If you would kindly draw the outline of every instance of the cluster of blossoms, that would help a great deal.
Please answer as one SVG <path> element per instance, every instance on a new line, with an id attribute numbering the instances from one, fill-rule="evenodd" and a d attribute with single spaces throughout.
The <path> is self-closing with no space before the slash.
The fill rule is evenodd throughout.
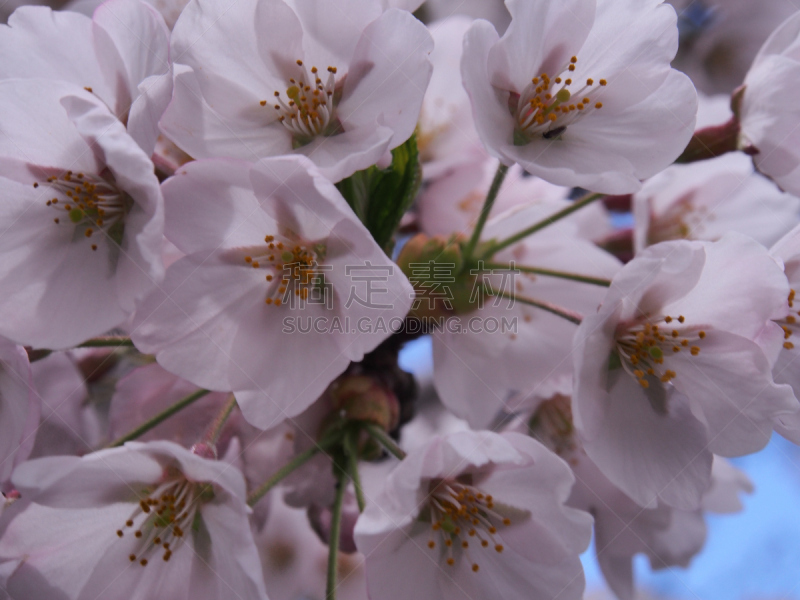
<path id="1" fill-rule="evenodd" d="M 0 485 L 0 600 L 119 600 L 472 599 L 578 600 L 586 586 L 580 558 L 592 539 L 605 580 L 619 600 L 634 599 L 633 557 L 644 553 L 654 568 L 687 565 L 704 544 L 706 514 L 735 512 L 752 483 L 726 459 L 760 451 L 774 432 L 800 445 L 800 186 L 800 13 L 769 12 L 746 40 L 737 23 L 751 17 L 733 2 L 668 4 L 653 0 L 487 0 L 466 16 L 444 2 L 413 0 L 79 0 L 64 10 L 20 5 L 0 28 Z M 403 346 L 422 335 L 432 338 L 432 377 L 416 377 L 398 366 Z M 715 67 L 727 42 L 732 64 Z M 614 213 L 628 217 L 629 227 L 614 225 Z"/>

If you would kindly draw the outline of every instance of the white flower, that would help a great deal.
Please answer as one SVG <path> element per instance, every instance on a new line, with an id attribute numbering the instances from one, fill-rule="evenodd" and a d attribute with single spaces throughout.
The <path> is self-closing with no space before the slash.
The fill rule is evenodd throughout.
<path id="1" fill-rule="evenodd" d="M 56 12 L 44 7 L 21 7 L 10 17 L 8 26 L 0 26 L 0 78 L 41 78 L 72 83 L 93 93 L 127 126 L 128 131 L 148 156 L 152 154 L 158 134 L 158 122 L 172 94 L 172 78 L 169 61 L 169 32 L 162 17 L 149 5 L 138 0 L 109 0 L 98 7 L 91 19 L 73 12 Z"/>
<path id="2" fill-rule="evenodd" d="M 462 65 L 464 84 L 470 96 L 476 127 L 487 150 L 507 166 L 517 162 L 530 172 L 556 184 L 582 187 L 598 192 L 619 194 L 637 191 L 641 181 L 669 165 L 683 151 L 693 132 L 697 107 L 696 94 L 689 78 L 669 67 L 677 49 L 678 35 L 674 10 L 657 0 L 573 0 L 557 2 L 542 0 L 507 0 L 513 21 L 501 39 L 489 23 L 478 20 L 466 35 Z"/>
<path id="3" fill-rule="evenodd" d="M 729 231 L 735 231 L 746 235 L 767 246 L 772 245 L 800 220 L 800 199 L 779 190 L 776 186 L 754 171 L 751 160 L 741 153 L 728 153 L 713 159 L 682 165 L 672 165 L 646 182 L 641 190 L 633 196 L 634 230 L 634 246 L 637 252 L 650 245 L 663 241 L 682 239 L 716 241 Z"/>
<path id="4" fill-rule="evenodd" d="M 196 158 L 226 156 L 249 160 L 293 153 L 308 156 L 328 178 L 337 181 L 378 162 L 386 152 L 407 140 L 414 131 L 431 70 L 428 55 L 433 45 L 427 29 L 409 13 L 395 8 L 386 9 L 372 0 L 352 0 L 346 3 L 323 1 L 243 0 L 232 4 L 203 0 L 192 0 L 176 23 L 172 37 L 172 52 L 176 56 L 174 97 L 161 122 L 162 130 L 182 149 Z"/>
<path id="5" fill-rule="evenodd" d="M 0 334 L 22 344 L 54 349 L 76 345 L 123 323 L 133 311 L 136 303 L 164 276 L 160 253 L 163 232 L 163 200 L 152 162 L 103 103 L 84 90 L 62 82 L 34 79 L 0 81 L 0 170 L 4 198 L 0 206 L 0 221 L 5 232 L 0 237 L 0 284 L 5 292 L 0 296 Z"/>
<path id="6" fill-rule="evenodd" d="M 740 114 L 742 143 L 752 145 L 757 151 L 753 158 L 756 168 L 776 182 L 780 187 L 793 194 L 800 194 L 800 130 L 797 126 L 800 110 L 795 99 L 800 92 L 800 12 L 797 12 L 774 31 L 761 48 L 744 80 L 744 95 L 742 100 Z"/>
<path id="7" fill-rule="evenodd" d="M 586 513 L 563 506 L 574 480 L 567 465 L 533 439 L 519 434 L 465 431 L 434 438 L 423 447 L 415 449 L 386 477 L 384 489 L 367 507 L 355 526 L 356 546 L 365 555 L 368 589 L 372 600 L 462 598 L 477 600 L 498 598 L 540 600 L 581 598 L 585 584 L 578 554 L 588 546 L 592 518 Z"/>
<path id="8" fill-rule="evenodd" d="M 785 315 L 788 286 L 780 268 L 759 244 L 738 234 L 728 234 L 717 242 L 665 242 L 646 249 L 618 273 L 598 313 L 585 317 L 574 340 L 576 385 L 573 398 L 576 425 L 583 436 L 585 450 L 607 478 L 642 506 L 650 506 L 658 499 L 674 507 L 693 510 L 710 483 L 711 453 L 732 457 L 764 448 L 779 417 L 796 413 L 800 407 L 788 386 L 773 383 L 769 357 L 782 340 L 782 330 L 771 320 Z"/>
<path id="9" fill-rule="evenodd" d="M 335 188 L 304 156 L 288 156 L 263 160 L 256 165 L 232 159 L 202 160 L 187 164 L 162 187 L 167 201 L 167 236 L 186 256 L 170 266 L 163 284 L 137 311 L 131 336 L 139 350 L 154 354 L 164 368 L 206 389 L 233 391 L 246 419 L 263 430 L 305 410 L 352 361 L 358 361 L 400 326 L 411 304 L 412 288 L 398 267 L 390 261 Z"/>
<path id="10" fill-rule="evenodd" d="M 3 512 L 0 528 L 0 570 L 8 575 L 4 585 L 13 598 L 54 598 L 74 600 L 152 600 L 159 597 L 174 600 L 215 600 L 226 595 L 246 600 L 266 600 L 257 551 L 249 528 L 244 481 L 239 471 L 225 463 L 204 459 L 170 442 L 129 443 L 124 447 L 101 451 L 86 456 L 42 458 L 20 465 L 12 480 L 22 497 Z"/>

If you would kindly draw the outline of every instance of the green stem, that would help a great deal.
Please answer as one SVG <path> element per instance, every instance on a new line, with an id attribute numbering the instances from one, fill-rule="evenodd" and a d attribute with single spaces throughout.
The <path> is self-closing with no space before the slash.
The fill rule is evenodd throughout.
<path id="1" fill-rule="evenodd" d="M 128 441 L 134 440 L 155 427 L 170 417 L 179 412 L 196 401 L 209 393 L 209 390 L 202 389 L 195 392 L 185 397 L 150 419 L 135 429 L 110 443 L 107 447 L 111 448 L 121 446 Z"/>
<path id="2" fill-rule="evenodd" d="M 327 449 L 332 446 L 338 441 L 338 437 L 331 437 L 322 440 L 314 446 L 296 456 L 289 462 L 272 475 L 268 480 L 248 495 L 248 504 L 252 507 L 260 500 L 274 487 L 287 476 L 307 462 L 318 453 Z"/>
<path id="3" fill-rule="evenodd" d="M 591 277 L 568 272 L 550 270 L 541 268 L 517 265 L 518 264 L 509 264 L 488 262 L 484 264 L 484 268 L 488 270 L 516 270 L 524 273 L 528 273 L 570 280 L 599 286 L 608 287 L 611 285 L 611 281 L 606 279 Z"/>
<path id="4" fill-rule="evenodd" d="M 235 396 L 231 393 L 225 404 L 210 426 L 204 438 L 205 442 L 211 445 L 215 445 L 224 427 L 224 426 L 237 404 Z"/>
<path id="5" fill-rule="evenodd" d="M 115 336 L 108 336 L 106 337 L 99 337 L 88 340 L 78 345 L 77 347 L 82 348 L 113 347 L 135 347 L 131 339 L 127 337 Z"/>
<path id="6" fill-rule="evenodd" d="M 358 461 L 357 438 L 359 431 L 354 429 L 344 438 L 345 450 L 348 458 L 349 474 L 354 486 L 356 498 L 358 504 L 359 512 L 363 512 L 366 504 L 358 468 Z"/>
<path id="7" fill-rule="evenodd" d="M 365 429 L 369 435 L 385 448 L 388 451 L 397 458 L 401 460 L 405 458 L 406 454 L 388 435 L 383 429 L 376 425 L 372 424 L 366 424 Z"/>
<path id="8" fill-rule="evenodd" d="M 487 254 L 484 258 L 488 258 L 500 251 L 545 228 L 579 210 L 604 196 L 604 194 L 592 193 L 576 201 L 572 204 L 564 209 L 542 220 L 518 233 L 491 245 Z"/>
<path id="9" fill-rule="evenodd" d="M 110 347 L 114 348 L 121 347 L 135 347 L 130 338 L 118 336 L 109 336 L 94 338 L 86 341 L 75 347 L 82 348 L 91 348 Z M 35 362 L 45 358 L 54 352 L 49 349 L 29 349 L 28 352 L 30 362 Z"/>
<path id="10" fill-rule="evenodd" d="M 466 264 L 470 260 L 475 249 L 480 239 L 481 234 L 508 170 L 507 166 L 500 164 L 497 170 L 485 200 L 474 229 L 465 249 L 463 255 Z"/>
<path id="11" fill-rule="evenodd" d="M 335 500 L 333 508 L 330 532 L 328 543 L 329 549 L 326 589 L 326 600 L 335 600 L 336 594 L 338 563 L 338 555 L 344 497 L 348 479 L 346 470 L 338 468 L 337 487 Z M 337 469 L 336 463 L 333 468 Z"/>
<path id="12" fill-rule="evenodd" d="M 544 310 L 561 317 L 579 326 L 583 317 L 578 313 L 551 303 L 522 296 L 509 294 L 505 292 L 493 293 L 489 290 L 489 295 L 491 295 L 505 298 Z"/>

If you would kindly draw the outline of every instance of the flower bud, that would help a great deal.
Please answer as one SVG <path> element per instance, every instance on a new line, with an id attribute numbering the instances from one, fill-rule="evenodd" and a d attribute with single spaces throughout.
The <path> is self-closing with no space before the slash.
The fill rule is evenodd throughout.
<path id="1" fill-rule="evenodd" d="M 373 378 L 365 375 L 350 375 L 339 379 L 330 386 L 329 392 L 333 409 L 346 419 L 365 421 L 376 424 L 388 432 L 397 427 L 399 420 L 399 403 L 394 393 Z"/>
<path id="2" fill-rule="evenodd" d="M 398 264 L 414 287 L 416 294 L 416 298 L 409 315 L 420 319 L 435 319 L 470 312 L 477 306 L 477 298 L 473 297 L 475 277 L 469 270 L 464 269 L 464 265 L 461 243 L 465 241 L 456 236 L 446 238 L 442 236 L 429 237 L 424 234 L 419 234 L 406 243 L 397 259 Z"/>
<path id="3" fill-rule="evenodd" d="M 192 446 L 190 451 L 194 454 L 203 458 L 211 460 L 217 460 L 218 457 L 217 450 L 214 444 L 212 444 L 205 442 L 200 442 Z"/>

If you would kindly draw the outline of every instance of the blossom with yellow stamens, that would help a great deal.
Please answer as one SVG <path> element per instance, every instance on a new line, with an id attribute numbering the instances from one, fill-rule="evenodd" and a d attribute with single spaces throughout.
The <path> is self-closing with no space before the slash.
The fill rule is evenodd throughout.
<path id="1" fill-rule="evenodd" d="M 387 152 L 405 142 L 414 132 L 431 71 L 428 55 L 434 46 L 428 30 L 408 12 L 388 5 L 410 2 L 365 0 L 346 6 L 328 2 L 296 2 L 289 0 L 244 0 L 228 7 L 209 0 L 191 0 L 176 23 L 171 40 L 172 53 L 176 58 L 175 94 L 161 122 L 162 130 L 183 150 L 195 158 L 232 157 L 248 160 L 296 153 L 309 157 L 326 176 L 336 182 L 379 162 Z"/>
<path id="2" fill-rule="evenodd" d="M 694 510 L 710 482 L 711 453 L 734 457 L 762 449 L 780 417 L 797 413 L 800 407 L 789 386 L 773 382 L 771 359 L 784 341 L 784 332 L 773 320 L 784 316 L 789 287 L 779 266 L 759 243 L 732 232 L 716 242 L 667 241 L 647 248 L 617 274 L 598 312 L 584 318 L 574 339 L 575 373 L 573 412 L 588 455 L 609 480 L 643 507 L 659 500 L 677 508 Z"/>
<path id="3" fill-rule="evenodd" d="M 63 456 L 42 458 L 25 463 L 14 472 L 13 482 L 22 497 L 3 513 L 0 563 L 8 576 L 3 585 L 13 597 L 45 597 L 57 588 L 62 599 L 79 600 L 101 597 L 108 600 L 150 600 L 155 597 L 213 599 L 229 593 L 243 600 L 267 600 L 258 555 L 248 520 L 250 510 L 245 501 L 245 482 L 240 472 L 228 463 L 198 456 L 170 441 L 128 442 L 124 447 L 102 450 L 83 457 Z"/>
<path id="4" fill-rule="evenodd" d="M 357 548 L 365 555 L 368 590 L 373 600 L 390 600 L 413 597 L 424 598 L 461 597 L 467 589 L 471 598 L 479 600 L 501 597 L 540 600 L 554 598 L 581 599 L 585 580 L 578 555 L 588 546 L 592 521 L 587 513 L 564 506 L 574 480 L 568 465 L 532 438 L 515 433 L 463 431 L 435 437 L 423 446 L 415 449 L 390 473 L 380 494 L 368 506 L 357 522 L 355 532 Z"/>
<path id="5" fill-rule="evenodd" d="M 152 162 L 115 116 L 98 99 L 81 88 L 58 80 L 0 80 L 0 128 L 5 132 L 0 147 L 0 180 L 5 193 L 0 213 L 5 222 L 14 224 L 0 238 L 0 285 L 5 292 L 0 296 L 0 310 L 5 316 L 0 323 L 0 334 L 18 343 L 41 348 L 58 349 L 73 346 L 123 324 L 133 312 L 136 305 L 163 277 L 161 254 L 164 221 L 163 200 Z"/>
<path id="6" fill-rule="evenodd" d="M 412 304 L 412 288 L 399 268 L 387 257 L 332 183 L 303 155 L 261 160 L 257 165 L 233 159 L 199 160 L 184 166 L 163 187 L 168 207 L 166 236 L 186 256 L 169 267 L 163 285 L 144 301 L 134 320 L 132 339 L 141 351 L 152 353 L 165 369 L 207 389 L 234 392 L 244 417 L 257 427 L 268 428 L 304 411 L 351 362 L 360 360 L 399 327 Z"/>
<path id="7" fill-rule="evenodd" d="M 461 67 L 465 87 L 470 96 L 476 127 L 487 151 L 508 166 L 518 163 L 531 173 L 556 184 L 581 187 L 597 192 L 621 194 L 637 191 L 641 181 L 668 166 L 682 152 L 693 132 L 697 107 L 696 93 L 689 79 L 669 66 L 677 50 L 678 33 L 674 8 L 656 1 L 626 0 L 571 0 L 563 2 L 506 0 L 513 20 L 502 38 L 486 21 L 477 21 L 466 34 Z M 641 143 L 647 144 L 648 152 L 641 152 Z"/>

